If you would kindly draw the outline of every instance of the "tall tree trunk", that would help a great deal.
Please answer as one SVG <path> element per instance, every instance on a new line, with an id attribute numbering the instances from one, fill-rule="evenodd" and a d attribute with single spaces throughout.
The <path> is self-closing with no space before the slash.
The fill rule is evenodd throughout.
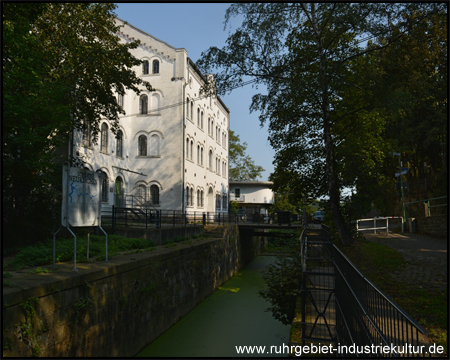
<path id="1" fill-rule="evenodd" d="M 319 61 L 319 76 L 322 87 L 322 104 L 323 124 L 325 151 L 325 168 L 328 188 L 330 208 L 332 218 L 339 237 L 345 247 L 354 242 L 346 226 L 340 210 L 340 197 L 334 165 L 334 161 L 333 146 L 331 134 L 331 129 L 330 108 L 328 86 L 328 80 L 324 62 L 324 52 L 321 35 L 315 14 L 315 5 L 311 3 L 311 15 L 310 20 L 316 36 Z"/>

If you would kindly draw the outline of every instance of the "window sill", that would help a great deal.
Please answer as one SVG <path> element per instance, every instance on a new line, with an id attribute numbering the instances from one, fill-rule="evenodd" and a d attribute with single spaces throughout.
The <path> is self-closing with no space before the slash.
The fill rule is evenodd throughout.
<path id="1" fill-rule="evenodd" d="M 161 155 L 137 155 L 136 158 L 161 158 Z"/>
<path id="2" fill-rule="evenodd" d="M 161 113 L 148 113 L 146 114 L 140 114 L 136 115 L 139 117 L 152 116 L 161 116 Z"/>
<path id="3" fill-rule="evenodd" d="M 81 146 L 87 149 L 92 150 L 93 150 L 93 146 L 91 144 L 90 146 L 83 144 L 81 144 Z"/>
<path id="4" fill-rule="evenodd" d="M 108 155 L 109 157 L 110 153 L 100 150 L 100 153 L 106 155 Z"/>

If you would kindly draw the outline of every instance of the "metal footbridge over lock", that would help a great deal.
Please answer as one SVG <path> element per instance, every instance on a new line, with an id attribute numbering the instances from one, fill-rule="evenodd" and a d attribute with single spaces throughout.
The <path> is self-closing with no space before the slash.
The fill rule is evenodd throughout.
<path id="1" fill-rule="evenodd" d="M 325 343 L 348 347 L 355 345 L 362 349 L 373 349 L 373 345 L 378 346 L 387 346 L 393 350 L 388 353 L 371 352 L 339 354 L 343 356 L 385 356 L 396 357 L 425 356 L 430 354 L 417 353 L 413 350 L 423 346 L 426 350 L 430 344 L 425 341 L 426 330 L 392 300 L 364 276 L 338 248 L 333 244 L 329 228 L 324 225 L 320 229 L 305 228 L 300 237 L 300 249 L 302 273 L 301 306 L 301 334 L 302 342 Z M 405 343 L 413 347 L 404 348 Z"/>

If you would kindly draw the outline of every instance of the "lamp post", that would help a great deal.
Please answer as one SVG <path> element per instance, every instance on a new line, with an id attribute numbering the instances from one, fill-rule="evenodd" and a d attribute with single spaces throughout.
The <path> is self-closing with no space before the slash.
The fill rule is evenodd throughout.
<path id="1" fill-rule="evenodd" d="M 404 220 L 405 222 L 406 220 L 406 212 L 404 198 L 403 180 L 402 173 L 402 166 L 400 156 L 401 158 L 401 154 L 396 152 L 393 152 L 392 155 L 394 156 L 398 156 L 399 164 L 399 168 L 400 184 L 402 203 L 402 216 Z"/>

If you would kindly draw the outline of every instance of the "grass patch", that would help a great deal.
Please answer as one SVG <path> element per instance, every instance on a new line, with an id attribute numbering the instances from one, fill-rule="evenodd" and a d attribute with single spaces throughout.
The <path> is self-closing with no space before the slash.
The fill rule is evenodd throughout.
<path id="1" fill-rule="evenodd" d="M 351 246 L 347 247 L 339 246 L 340 250 L 348 257 L 365 276 L 384 292 L 428 331 L 428 335 L 432 343 L 443 346 L 445 350 L 445 356 L 448 352 L 447 337 L 447 331 L 448 313 L 447 302 L 448 296 L 447 289 L 441 290 L 427 290 L 415 287 L 409 284 L 396 282 L 390 274 L 401 269 L 407 264 L 400 252 L 377 243 L 371 242 L 364 239 L 358 238 Z"/>
<path id="2" fill-rule="evenodd" d="M 16 270 L 24 268 L 52 264 L 53 260 L 53 240 L 47 240 L 47 242 L 39 243 L 35 245 L 26 247 L 18 251 L 13 261 L 10 262 L 4 267 L 8 270 Z M 128 238 L 118 235 L 108 235 L 108 258 L 121 252 L 132 250 L 134 253 L 140 252 L 144 249 L 155 247 L 155 243 L 153 240 L 133 238 Z M 69 261 L 73 260 L 74 254 L 73 237 L 66 239 L 58 239 L 56 242 L 56 262 Z M 90 259 L 95 257 L 97 261 L 105 259 L 105 237 L 90 234 L 89 255 Z M 84 262 L 93 261 L 87 259 L 87 237 L 77 237 L 77 252 L 76 256 L 77 262 Z"/>

